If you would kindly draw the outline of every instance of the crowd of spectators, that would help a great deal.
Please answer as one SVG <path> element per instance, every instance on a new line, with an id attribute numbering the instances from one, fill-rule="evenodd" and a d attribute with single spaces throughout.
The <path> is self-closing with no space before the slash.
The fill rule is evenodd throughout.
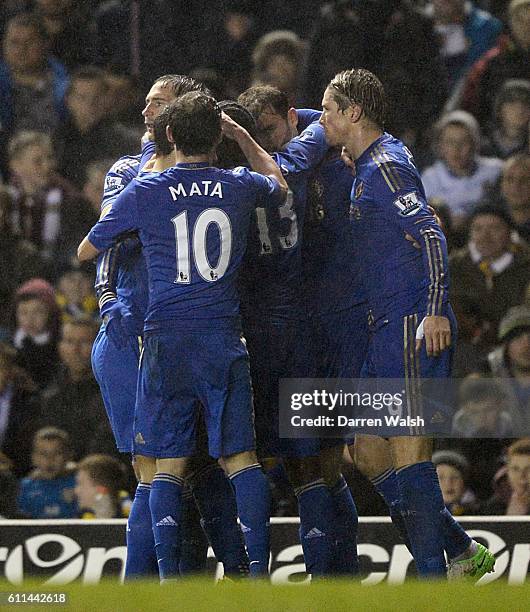
<path id="1" fill-rule="evenodd" d="M 323 90 L 334 73 L 353 66 L 367 67 L 381 77 L 391 102 L 387 129 L 411 148 L 422 175 L 429 203 L 438 211 L 450 247 L 451 297 L 459 324 L 454 376 L 463 379 L 453 429 L 460 439 L 437 440 L 435 459 L 447 505 L 455 514 L 485 512 L 524 514 L 530 513 L 530 440 L 514 440 L 530 431 L 530 0 L 259 0 L 159 0 L 153 3 L 136 0 L 4 0 L 0 6 L 0 461 L 0 515 L 54 518 L 78 515 L 119 516 L 126 514 L 126 496 L 120 492 L 134 481 L 127 457 L 117 455 L 90 362 L 90 350 L 98 328 L 98 308 L 92 291 L 93 267 L 80 267 L 74 257 L 77 244 L 97 218 L 105 173 L 119 156 L 139 151 L 143 97 L 155 78 L 165 73 L 187 73 L 205 82 L 219 99 L 234 98 L 251 84 L 271 84 L 285 91 L 294 107 L 319 107 Z M 381 503 L 352 465 L 348 473 L 363 514 L 380 513 Z M 278 514 L 291 511 L 281 472 L 273 481 Z"/>

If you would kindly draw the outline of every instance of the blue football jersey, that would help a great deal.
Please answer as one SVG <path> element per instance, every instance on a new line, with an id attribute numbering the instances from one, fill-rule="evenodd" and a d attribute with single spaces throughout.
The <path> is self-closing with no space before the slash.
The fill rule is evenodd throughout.
<path id="1" fill-rule="evenodd" d="M 135 318 L 139 320 L 144 318 L 147 307 L 147 271 L 138 238 L 130 237 L 112 246 L 98 257 L 95 287 L 99 302 L 101 307 L 108 299 L 112 300 L 117 296 L 128 308 Z M 102 210 L 113 204 L 118 196 L 132 180 L 136 178 L 141 168 L 154 151 L 154 143 L 149 142 L 145 144 L 140 155 L 121 157 L 109 170 L 105 179 L 102 203 Z"/>
<path id="2" fill-rule="evenodd" d="M 256 319 L 266 318 L 300 318 L 302 314 L 301 291 L 301 254 L 302 236 L 309 181 L 313 171 L 322 160 L 328 149 L 323 129 L 318 123 L 312 123 L 298 136 L 292 139 L 281 152 L 274 153 L 273 157 L 280 168 L 289 186 L 289 192 L 285 203 L 277 210 L 257 207 L 251 228 L 248 248 L 240 279 L 240 287 L 242 307 L 245 316 Z"/>
<path id="3" fill-rule="evenodd" d="M 376 321 L 391 314 L 402 315 L 413 312 L 419 312 L 425 315 L 440 315 L 444 313 L 448 300 L 449 279 L 446 242 L 444 234 L 428 208 L 422 183 L 410 152 L 401 142 L 385 132 L 355 161 L 356 174 L 351 193 L 350 217 L 352 221 L 353 239 L 362 260 L 363 282 L 372 314 Z M 421 246 L 420 250 L 410 241 L 405 238 L 407 233 Z"/>
<path id="4" fill-rule="evenodd" d="M 278 182 L 242 167 L 231 171 L 214 168 L 203 164 L 179 164 L 161 173 L 147 174 L 134 180 L 117 198 L 108 214 L 94 226 L 89 235 L 90 242 L 100 250 L 108 248 L 121 235 L 131 231 L 138 231 L 148 269 L 149 301 L 145 329 L 159 329 L 164 326 L 181 325 L 184 320 L 187 327 L 194 326 L 206 329 L 235 323 L 238 313 L 238 297 L 236 289 L 236 275 L 245 251 L 250 216 L 256 206 L 277 208 L 283 202 Z"/>
<path id="5" fill-rule="evenodd" d="M 320 165 L 310 181 L 304 231 L 304 241 L 302 249 L 304 298 L 309 315 L 317 315 L 345 310 L 365 301 L 361 273 L 361 259 L 349 220 L 350 198 L 353 181 L 351 170 L 343 163 L 337 151 L 333 149 Z"/>

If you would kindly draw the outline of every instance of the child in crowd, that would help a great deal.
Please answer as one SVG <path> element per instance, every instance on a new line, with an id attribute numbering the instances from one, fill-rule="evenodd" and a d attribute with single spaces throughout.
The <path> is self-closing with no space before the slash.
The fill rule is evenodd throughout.
<path id="1" fill-rule="evenodd" d="M 476 509 L 476 499 L 474 493 L 468 488 L 466 483 L 469 466 L 467 459 L 459 452 L 448 450 L 442 450 L 434 453 L 432 460 L 436 468 L 445 504 L 451 513 L 455 516 L 474 513 Z"/>
<path id="2" fill-rule="evenodd" d="M 21 480 L 18 501 L 19 512 L 27 518 L 44 519 L 72 518 L 77 516 L 77 506 L 74 493 L 75 483 L 75 473 L 70 462 L 71 452 L 70 439 L 67 433 L 59 428 L 47 427 L 39 430 L 35 435 L 33 443 L 32 460 L 35 469 L 25 478 Z"/>
<path id="3" fill-rule="evenodd" d="M 496 494 L 481 507 L 481 513 L 491 515 L 526 515 L 530 514 L 530 438 L 523 438 L 516 441 L 508 448 L 507 457 L 506 471 L 510 492 L 508 495 L 502 495 Z"/>
<path id="4" fill-rule="evenodd" d="M 77 471 L 75 492 L 82 518 L 89 519 L 94 518 L 103 519 L 128 517 L 132 501 L 126 492 L 122 490 L 125 477 L 124 468 L 118 460 L 110 456 L 102 454 L 93 454 L 87 456 L 79 462 Z"/>
<path id="5" fill-rule="evenodd" d="M 51 379 L 58 359 L 57 352 L 57 341 L 59 318 L 59 311 L 55 299 L 55 291 L 49 283 L 42 279 L 35 278 L 26 282 L 16 291 L 14 300 L 16 327 L 12 341 L 18 352 L 18 362 L 29 374 L 40 389 L 44 388 Z"/>
<path id="6" fill-rule="evenodd" d="M 41 254 L 50 265 L 54 277 L 75 261 L 76 245 L 79 239 L 94 222 L 94 215 L 88 205 L 68 182 L 56 173 L 56 158 L 50 137 L 43 133 L 31 131 L 21 131 L 15 133 L 9 142 L 8 149 L 9 166 L 11 173 L 9 188 L 13 201 L 11 216 L 11 224 L 16 233 L 35 245 Z"/>

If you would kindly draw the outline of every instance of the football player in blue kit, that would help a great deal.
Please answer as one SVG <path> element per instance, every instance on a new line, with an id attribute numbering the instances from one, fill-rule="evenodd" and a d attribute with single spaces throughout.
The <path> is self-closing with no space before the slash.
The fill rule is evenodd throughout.
<path id="1" fill-rule="evenodd" d="M 132 453 L 134 408 L 135 404 L 141 337 L 148 296 L 146 265 L 138 238 L 128 237 L 98 256 L 96 286 L 103 323 L 93 347 L 92 362 L 95 375 L 99 384 L 119 450 Z M 205 563 L 207 545 L 201 527 L 202 523 L 218 560 L 223 563 L 225 575 L 236 576 L 241 574 L 248 562 L 236 520 L 237 514 L 232 489 L 222 469 L 202 452 L 192 463 L 187 480 L 193 490 L 193 496 L 186 494 L 183 549 L 179 570 L 185 574 L 203 569 Z M 140 476 L 127 527 L 127 559 L 125 573 L 125 579 L 158 573 L 149 506 L 149 496 L 156 465 L 152 458 L 136 455 L 134 464 Z M 146 106 L 143 111 L 147 133 L 151 139 L 155 136 L 155 123 L 162 110 L 178 96 L 191 91 L 205 91 L 204 86 L 190 77 L 179 75 L 164 75 L 156 80 L 146 98 Z M 108 211 L 121 191 L 135 178 L 153 153 L 154 143 L 149 139 L 144 145 L 142 155 L 122 157 L 109 169 L 105 182 L 102 206 L 102 215 Z M 151 169 L 162 170 L 173 165 L 173 146 L 166 140 L 164 123 L 162 135 L 155 139 L 159 167 Z M 195 500 L 201 510 L 198 516 Z M 185 546 L 189 542 L 196 545 Z"/>
<path id="2" fill-rule="evenodd" d="M 318 167 L 327 153 L 328 146 L 318 122 L 319 114 L 315 113 L 316 122 L 311 123 L 310 112 L 305 117 L 307 127 L 298 133 L 298 112 L 289 106 L 286 95 L 271 86 L 254 86 L 242 93 L 237 100 L 255 117 L 258 129 L 258 139 L 278 163 L 290 188 L 290 195 L 280 214 L 282 226 L 263 210 L 257 210 L 240 284 L 244 333 L 250 354 L 256 413 L 256 431 L 259 455 L 265 465 L 272 466 L 274 458 L 282 458 L 298 500 L 300 519 L 300 536 L 307 570 L 314 578 L 337 573 L 352 574 L 358 571 L 355 540 L 357 515 L 351 494 L 341 474 L 336 472 L 331 488 L 323 477 L 320 455 L 327 443 L 317 439 L 279 439 L 278 402 L 280 378 L 311 376 L 304 354 L 306 310 L 302 288 L 302 262 L 303 232 L 309 186 Z M 342 452 L 342 442 L 333 441 L 328 452 Z"/>
<path id="3" fill-rule="evenodd" d="M 268 571 L 270 494 L 266 479 L 256 458 L 248 354 L 241 340 L 236 275 L 244 253 L 250 217 L 255 206 L 279 207 L 285 199 L 287 187 L 279 169 L 269 156 L 236 124 L 225 128 L 238 142 L 253 168 L 261 170 L 266 176 L 242 168 L 231 171 L 219 170 L 211 166 L 221 134 L 221 114 L 214 99 L 204 94 L 193 92 L 180 97 L 170 107 L 168 138 L 175 144 L 176 166 L 134 181 L 120 194 L 109 213 L 97 223 L 79 247 L 80 259 L 89 259 L 125 232 L 138 230 L 147 264 L 149 284 L 149 306 L 146 314 L 134 428 L 134 451 L 156 459 L 157 471 L 153 480 L 150 503 L 155 544 L 161 578 L 165 581 L 178 575 L 181 497 L 188 458 L 194 453 L 198 403 L 203 406 L 210 456 L 222 457 L 235 490 L 238 510 L 250 560 L 250 574 L 263 575 Z"/>
<path id="4" fill-rule="evenodd" d="M 442 378 L 450 376 L 452 344 L 456 331 L 456 323 L 448 299 L 449 278 L 445 237 L 427 205 L 424 190 L 411 154 L 403 144 L 384 131 L 385 96 L 383 88 L 376 76 L 364 69 L 353 69 L 337 74 L 324 92 L 322 121 L 329 144 L 345 147 L 355 161 L 356 176 L 352 187 L 350 216 L 357 250 L 362 252 L 362 276 L 371 317 L 370 341 L 361 377 L 404 378 L 407 385 L 407 415 L 414 416 L 422 408 L 413 401 L 419 378 Z M 432 441 L 420 435 L 389 438 L 400 507 L 419 575 L 425 577 L 438 577 L 446 574 L 445 547 L 456 566 L 477 578 L 493 568 L 494 558 L 483 546 L 471 540 L 445 509 L 435 469 L 431 461 Z M 422 248 L 418 249 L 405 235 L 410 236 Z"/>

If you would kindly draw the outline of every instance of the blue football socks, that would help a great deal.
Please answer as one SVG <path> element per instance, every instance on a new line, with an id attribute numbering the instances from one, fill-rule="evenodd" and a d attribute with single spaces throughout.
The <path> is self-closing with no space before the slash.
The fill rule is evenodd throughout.
<path id="1" fill-rule="evenodd" d="M 268 572 L 270 549 L 270 518 L 271 496 L 268 481 L 259 464 L 252 464 L 230 475 L 230 479 L 234 487 L 239 518 L 249 558 L 251 577 L 267 576 Z"/>
<path id="2" fill-rule="evenodd" d="M 359 570 L 359 565 L 357 551 L 357 543 L 358 513 L 350 490 L 346 481 L 342 474 L 336 484 L 330 488 L 335 514 L 334 520 L 335 528 L 335 549 L 332 561 L 333 569 L 333 574 L 341 576 L 353 576 L 358 574 Z"/>
<path id="3" fill-rule="evenodd" d="M 395 470 L 392 467 L 375 478 L 371 480 L 378 493 L 382 496 L 389 508 L 390 515 L 392 520 L 408 549 L 412 552 L 404 519 L 401 512 L 401 502 L 399 488 Z M 465 531 L 453 517 L 445 507 L 443 511 L 444 535 L 443 540 L 444 548 L 451 560 L 458 557 L 467 551 L 472 542 L 471 538 L 467 535 Z"/>
<path id="4" fill-rule="evenodd" d="M 335 516 L 334 503 L 329 489 L 322 478 L 294 489 L 297 497 L 299 506 L 300 526 L 299 532 L 307 573 L 314 577 L 329 576 L 333 574 L 333 568 Z"/>
<path id="5" fill-rule="evenodd" d="M 158 576 L 158 568 L 154 544 L 154 540 L 151 522 L 151 514 L 149 503 L 151 484 L 140 482 L 137 487 L 127 524 L 126 534 L 127 548 L 127 556 L 125 570 L 125 580 Z"/>
<path id="6" fill-rule="evenodd" d="M 151 514 L 156 554 L 158 563 L 160 579 L 163 581 L 177 578 L 179 574 L 179 567 L 181 543 L 180 539 L 181 531 L 180 527 L 182 506 L 181 499 L 184 484 L 183 479 L 170 474 L 162 473 L 157 473 L 153 480 L 149 502 Z"/>
<path id="7" fill-rule="evenodd" d="M 375 489 L 384 500 L 388 507 L 391 519 L 399 534 L 412 555 L 412 549 L 410 543 L 406 525 L 402 514 L 401 501 L 401 497 L 397 477 L 394 468 L 390 468 L 376 477 L 371 479 L 371 481 Z"/>
<path id="8" fill-rule="evenodd" d="M 421 578 L 433 578 L 446 576 L 446 564 L 444 552 L 444 540 L 445 532 L 443 512 L 445 508 L 435 467 L 429 460 L 400 468 L 396 473 L 401 496 L 404 517 L 418 573 Z"/>
<path id="9" fill-rule="evenodd" d="M 208 541 L 201 525 L 201 516 L 189 487 L 185 486 L 182 496 L 181 531 L 181 549 L 179 565 L 179 572 L 181 576 L 191 576 L 205 572 L 206 567 L 208 547 Z"/>
<path id="10" fill-rule="evenodd" d="M 238 520 L 238 516 L 234 490 L 229 480 L 219 465 L 209 464 L 189 477 L 188 481 L 201 514 L 203 528 L 207 535 L 217 560 L 223 564 L 225 576 L 238 577 L 247 575 L 249 571 L 249 561 Z"/>

